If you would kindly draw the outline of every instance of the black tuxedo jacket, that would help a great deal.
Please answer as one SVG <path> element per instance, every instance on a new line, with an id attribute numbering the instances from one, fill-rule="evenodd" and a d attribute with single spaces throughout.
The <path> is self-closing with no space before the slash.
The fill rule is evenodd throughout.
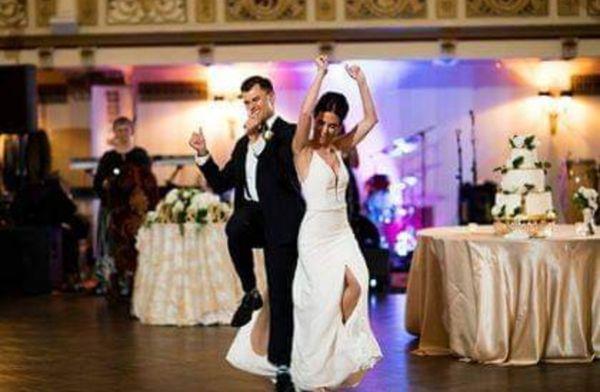
<path id="1" fill-rule="evenodd" d="M 291 145 L 296 126 L 285 121 L 278 117 L 274 122 L 271 130 L 274 134 L 266 143 L 265 147 L 258 159 L 256 185 L 261 207 L 265 220 L 265 234 L 268 243 L 274 245 L 296 245 L 300 223 L 304 213 L 305 207 L 300 190 L 300 186 L 294 165 Z M 245 167 L 249 138 L 245 134 L 236 144 L 230 159 L 221 170 L 211 158 L 200 168 L 212 189 L 217 193 L 223 193 L 233 188 L 235 192 L 235 209 L 241 208 L 247 201 L 245 197 L 246 183 L 246 176 Z"/>

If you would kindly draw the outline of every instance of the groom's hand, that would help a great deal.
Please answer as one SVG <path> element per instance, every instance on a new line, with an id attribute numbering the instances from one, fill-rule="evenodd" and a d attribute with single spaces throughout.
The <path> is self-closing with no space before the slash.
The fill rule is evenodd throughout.
<path id="1" fill-rule="evenodd" d="M 199 128 L 198 132 L 194 132 L 190 137 L 189 142 L 188 141 L 189 146 L 195 150 L 198 156 L 203 156 L 208 154 L 208 151 L 206 147 L 206 143 L 205 138 L 203 134 L 202 128 Z"/>
<path id="2" fill-rule="evenodd" d="M 257 134 L 259 132 L 261 124 L 262 124 L 263 120 L 259 114 L 257 110 L 249 116 L 244 125 L 244 128 L 246 132 L 249 136 L 253 136 Z"/>

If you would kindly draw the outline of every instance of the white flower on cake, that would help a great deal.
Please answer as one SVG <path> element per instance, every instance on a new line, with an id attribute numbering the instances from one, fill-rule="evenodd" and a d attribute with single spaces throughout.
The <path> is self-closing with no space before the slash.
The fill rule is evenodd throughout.
<path id="1" fill-rule="evenodd" d="M 546 218 L 550 220 L 554 220 L 556 219 L 556 215 L 555 211 L 551 210 L 548 210 L 546 213 Z"/>
<path id="2" fill-rule="evenodd" d="M 512 146 L 515 148 L 523 148 L 524 146 L 525 140 L 525 136 L 519 135 L 517 136 L 513 136 L 512 140 L 511 138 L 512 144 Z"/>
<path id="3" fill-rule="evenodd" d="M 494 205 L 491 211 L 492 216 L 497 217 L 499 217 L 504 214 L 505 206 L 495 205 Z"/>
<path id="4" fill-rule="evenodd" d="M 500 216 L 500 211 L 502 211 L 502 207 L 498 205 L 496 205 L 492 207 L 492 216 Z"/>

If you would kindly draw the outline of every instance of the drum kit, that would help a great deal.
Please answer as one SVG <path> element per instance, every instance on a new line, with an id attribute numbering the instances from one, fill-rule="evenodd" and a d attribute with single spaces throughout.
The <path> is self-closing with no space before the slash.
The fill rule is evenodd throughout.
<path id="1" fill-rule="evenodd" d="M 434 198 L 428 193 L 427 184 L 428 169 L 432 167 L 427 162 L 428 134 L 436 129 L 435 124 L 411 133 L 405 137 L 393 140 L 392 144 L 377 152 L 386 156 L 400 159 L 399 165 L 401 174 L 397 183 L 391 183 L 385 175 L 376 174 L 367 181 L 367 199 L 365 203 L 366 212 L 379 229 L 386 245 L 401 256 L 414 249 L 417 229 L 433 226 L 433 216 L 431 203 Z M 459 221 L 463 224 L 470 222 L 491 223 L 490 211 L 494 200 L 496 185 L 490 182 L 478 184 L 476 144 L 475 113 L 470 109 L 470 140 L 473 157 L 471 167 L 472 182 L 465 182 L 463 176 L 461 129 L 456 130 L 456 140 L 458 148 L 458 172 L 456 177 L 458 181 L 459 193 L 458 203 Z M 410 173 L 405 170 L 406 166 L 416 169 Z M 381 180 L 385 177 L 386 181 Z"/>
<path id="2" fill-rule="evenodd" d="M 414 132 L 404 137 L 398 138 L 375 154 L 399 159 L 400 177 L 397 181 L 391 182 L 388 176 L 383 174 L 375 174 L 366 181 L 366 190 L 365 211 L 370 219 L 377 227 L 381 235 L 382 246 L 394 251 L 400 256 L 408 256 L 416 246 L 416 230 L 432 225 L 432 207 L 425 205 L 428 197 L 426 186 L 427 176 L 427 134 L 436 128 L 432 125 Z M 405 169 L 410 166 L 416 170 L 410 172 Z"/>

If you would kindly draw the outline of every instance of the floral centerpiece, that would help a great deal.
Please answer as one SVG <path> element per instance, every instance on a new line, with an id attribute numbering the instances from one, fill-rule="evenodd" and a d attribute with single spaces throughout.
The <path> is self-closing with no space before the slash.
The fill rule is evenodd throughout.
<path id="1" fill-rule="evenodd" d="M 189 223 L 194 223 L 201 226 L 211 223 L 225 222 L 231 214 L 231 209 L 229 204 L 222 202 L 217 195 L 192 188 L 177 188 L 168 192 L 164 199 L 158 203 L 155 210 L 148 212 L 145 221 L 145 226 L 148 227 L 156 223 L 174 223 L 179 224 L 182 236 L 184 232 L 184 224 Z"/>
<path id="2" fill-rule="evenodd" d="M 573 196 L 573 200 L 576 206 L 581 209 L 583 216 L 583 223 L 578 224 L 577 231 L 578 233 L 584 235 L 591 235 L 595 234 L 595 230 L 594 215 L 598 208 L 598 192 L 594 189 L 581 186 Z"/>

